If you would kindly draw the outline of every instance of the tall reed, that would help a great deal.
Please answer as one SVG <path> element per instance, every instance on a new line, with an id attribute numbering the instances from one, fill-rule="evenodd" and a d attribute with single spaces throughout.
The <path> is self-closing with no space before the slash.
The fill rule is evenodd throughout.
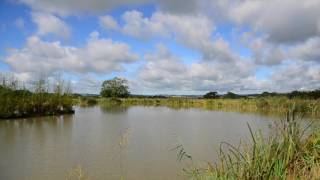
<path id="1" fill-rule="evenodd" d="M 296 107 L 297 111 L 305 113 L 306 115 L 315 116 L 320 116 L 320 100 L 302 99 L 290 99 L 284 96 L 282 97 L 269 97 L 265 98 L 263 97 L 252 99 L 244 99 L 246 98 L 238 99 L 201 99 L 179 98 L 135 98 L 117 99 L 117 104 L 129 106 L 133 105 L 148 106 L 165 106 L 176 109 L 183 108 L 201 108 L 211 110 L 231 111 L 244 112 L 257 112 L 271 114 L 277 114 L 279 115 L 284 113 L 294 106 Z M 106 99 L 102 98 L 99 102 L 103 104 L 114 104 L 115 101 L 110 99 Z"/>
<path id="2" fill-rule="evenodd" d="M 31 116 L 42 115 L 50 115 L 66 113 L 73 113 L 73 101 L 72 103 L 70 84 L 65 84 L 62 80 L 54 85 L 50 93 L 48 83 L 43 79 L 38 80 L 34 85 L 33 91 L 29 90 L 24 87 L 19 87 L 19 82 L 13 78 L 9 78 L 0 74 L 1 83 L 0 84 L 0 118 L 15 118 Z"/>
<path id="3" fill-rule="evenodd" d="M 237 146 L 232 145 L 225 142 L 221 142 L 221 147 L 219 153 L 219 159 L 215 164 L 209 163 L 207 167 L 203 168 L 192 168 L 186 171 L 189 178 L 192 179 L 206 180 L 213 179 L 247 179 L 320 179 L 320 131 L 310 129 L 310 126 L 302 126 L 300 118 L 302 117 L 295 107 L 294 109 L 287 113 L 286 117 L 273 129 L 273 134 L 266 138 L 259 132 L 253 132 L 250 126 L 248 126 L 251 137 L 251 142 L 245 142 Z"/>

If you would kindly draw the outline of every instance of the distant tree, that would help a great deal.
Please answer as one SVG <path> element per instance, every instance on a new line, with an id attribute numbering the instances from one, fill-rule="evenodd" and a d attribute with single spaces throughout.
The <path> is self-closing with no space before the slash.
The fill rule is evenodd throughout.
<path id="1" fill-rule="evenodd" d="M 287 94 L 288 98 L 294 98 L 309 99 L 320 99 L 320 89 L 315 89 L 317 90 L 309 91 L 293 91 Z"/>
<path id="2" fill-rule="evenodd" d="M 224 97 L 230 99 L 234 99 L 239 97 L 240 96 L 232 92 L 228 92 Z"/>
<path id="3" fill-rule="evenodd" d="M 259 96 L 264 97 L 270 97 L 279 96 L 282 95 L 275 92 L 270 92 L 272 93 L 268 92 L 264 92 Z"/>
<path id="4" fill-rule="evenodd" d="M 211 99 L 218 98 L 219 97 L 217 92 L 209 92 L 202 97 L 206 99 Z"/>
<path id="5" fill-rule="evenodd" d="M 108 80 L 107 80 L 103 82 L 101 90 L 100 95 L 104 97 L 118 97 L 125 98 L 129 96 L 130 94 L 129 89 L 128 82 L 126 79 L 115 77 L 115 78 Z"/>

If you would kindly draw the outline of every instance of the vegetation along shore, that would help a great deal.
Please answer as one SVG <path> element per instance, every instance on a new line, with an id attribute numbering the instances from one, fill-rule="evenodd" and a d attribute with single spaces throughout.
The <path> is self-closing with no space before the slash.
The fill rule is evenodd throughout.
<path id="1" fill-rule="evenodd" d="M 269 136 L 265 137 L 259 132 L 253 132 L 249 124 L 248 127 L 251 137 L 250 141 L 242 141 L 237 145 L 233 145 L 226 142 L 221 142 L 220 149 L 218 153 L 219 157 L 217 161 L 212 164 L 209 160 L 206 167 L 188 167 L 183 170 L 189 179 L 204 180 L 211 180 L 220 179 L 224 180 L 231 179 L 320 179 L 320 132 L 318 126 L 312 126 L 312 123 L 306 125 L 302 125 L 301 120 L 301 114 L 295 109 L 288 111 L 285 118 L 279 123 L 274 125 Z M 180 145 L 178 148 L 179 152 L 177 156 L 181 159 L 186 158 L 192 161 L 192 156 L 187 154 L 186 150 Z"/>
<path id="2" fill-rule="evenodd" d="M 136 105 L 145 106 L 166 106 L 172 108 L 201 108 L 209 110 L 235 111 L 242 112 L 256 112 L 276 114 L 281 114 L 287 111 L 294 106 L 297 111 L 304 113 L 309 116 L 320 116 L 320 90 L 308 91 L 295 91 L 288 93 L 274 93 L 264 92 L 260 94 L 244 95 L 240 95 L 230 92 L 220 95 L 216 92 L 209 92 L 202 96 L 165 96 L 161 95 L 155 96 L 130 95 L 127 79 L 116 78 L 105 81 L 102 85 L 100 96 L 90 97 L 90 99 L 94 99 L 101 104 L 120 104 L 126 106 Z"/>
<path id="3" fill-rule="evenodd" d="M 49 87 L 50 87 L 45 79 L 40 79 L 34 83 L 33 89 L 32 91 L 24 87 L 19 87 L 19 82 L 12 77 L 4 76 L 0 76 L 1 80 L 0 87 L 0 119 L 17 118 L 28 117 L 32 116 L 53 115 L 70 113 L 74 113 L 73 106 L 73 99 L 72 99 L 70 86 L 66 85 L 63 81 L 58 82 L 52 86 L 51 92 Z"/>

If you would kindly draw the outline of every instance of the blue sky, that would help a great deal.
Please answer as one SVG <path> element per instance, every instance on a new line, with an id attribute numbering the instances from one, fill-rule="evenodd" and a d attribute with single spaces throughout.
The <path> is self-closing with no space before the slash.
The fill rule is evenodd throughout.
<path id="1" fill-rule="evenodd" d="M 137 94 L 202 94 L 208 91 L 247 93 L 255 93 L 265 91 L 285 92 L 295 90 L 308 90 L 320 88 L 320 53 L 316 50 L 320 49 L 320 2 L 315 0 L 300 1 L 296 0 L 247 1 L 228 0 L 220 1 L 198 0 L 183 0 L 161 1 L 134 0 L 129 3 L 125 0 L 66 1 L 54 0 L 5 0 L 0 2 L 0 72 L 13 75 L 22 82 L 29 83 L 45 74 L 50 79 L 55 79 L 59 74 L 72 83 L 74 92 L 87 93 L 99 93 L 101 81 L 118 76 L 129 80 L 131 92 Z"/>

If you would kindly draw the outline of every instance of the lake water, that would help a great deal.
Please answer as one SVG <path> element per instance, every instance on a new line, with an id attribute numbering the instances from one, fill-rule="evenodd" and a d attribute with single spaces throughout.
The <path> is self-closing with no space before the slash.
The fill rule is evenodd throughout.
<path id="1" fill-rule="evenodd" d="M 258 115 L 227 112 L 209 111 L 198 109 L 172 109 L 165 107 L 143 107 L 139 106 L 129 107 L 112 107 L 104 108 L 96 106 L 85 108 L 77 107 L 74 115 L 68 115 L 53 117 L 41 117 L 16 120 L 10 120 L 0 121 L 0 180 L 50 180 L 65 179 L 74 167 L 81 167 L 91 179 L 121 179 L 119 178 L 138 180 L 144 179 L 153 180 L 185 179 L 181 169 L 191 164 L 188 159 L 177 161 L 177 151 L 172 149 L 178 145 L 182 144 L 186 152 L 192 156 L 195 164 L 201 164 L 208 161 L 214 162 L 221 142 L 238 143 L 240 139 L 249 139 L 248 122 L 253 129 L 262 129 L 267 130 L 273 118 Z"/>

